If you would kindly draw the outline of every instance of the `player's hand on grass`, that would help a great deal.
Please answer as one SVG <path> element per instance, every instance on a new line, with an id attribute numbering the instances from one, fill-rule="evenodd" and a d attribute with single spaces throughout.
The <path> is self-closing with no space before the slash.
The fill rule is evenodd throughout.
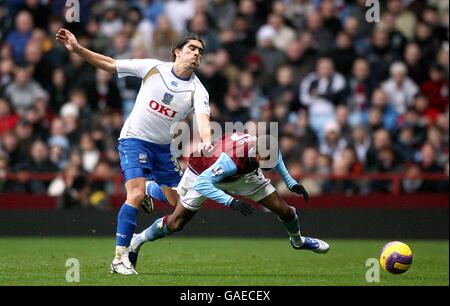
<path id="1" fill-rule="evenodd" d="M 304 187 L 303 185 L 296 183 L 298 184 L 296 184 L 290 188 L 290 191 L 298 194 L 303 196 L 306 202 L 308 202 L 309 198 L 309 194 L 308 193 Z"/>
<path id="2" fill-rule="evenodd" d="M 239 199 L 233 199 L 230 205 L 231 208 L 241 213 L 242 215 L 247 216 L 251 215 L 255 212 L 255 208 L 249 203 L 243 200 Z"/>
<path id="3" fill-rule="evenodd" d="M 69 31 L 63 28 L 60 28 L 56 35 L 56 40 L 64 45 L 68 51 L 72 52 L 79 48 L 79 45 L 75 36 Z"/>

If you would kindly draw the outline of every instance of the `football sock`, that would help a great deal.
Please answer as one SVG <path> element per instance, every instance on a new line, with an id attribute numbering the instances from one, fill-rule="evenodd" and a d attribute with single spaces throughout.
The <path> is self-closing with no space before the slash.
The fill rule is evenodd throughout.
<path id="1" fill-rule="evenodd" d="M 116 246 L 128 247 L 132 238 L 132 236 L 136 227 L 136 222 L 138 210 L 129 204 L 124 203 L 121 208 L 118 215 L 117 224 L 116 242 Z"/>
<path id="2" fill-rule="evenodd" d="M 300 230 L 299 221 L 297 214 L 295 212 L 295 216 L 292 220 L 284 221 L 279 218 L 279 219 L 283 226 L 285 228 L 289 235 L 296 244 L 301 245 L 303 244 L 303 240 L 301 236 Z"/>
<path id="3" fill-rule="evenodd" d="M 162 191 L 160 187 L 156 182 L 152 181 L 147 181 L 146 184 L 146 194 L 153 198 L 165 203 L 169 203 L 167 199 Z"/>
<path id="4" fill-rule="evenodd" d="M 167 219 L 167 215 L 163 217 L 156 220 L 150 227 L 143 231 L 143 235 L 141 234 L 135 237 L 138 239 L 142 239 L 142 243 L 148 241 L 153 241 L 164 237 L 171 234 L 171 233 L 167 227 Z"/>
<path id="5" fill-rule="evenodd" d="M 116 244 L 115 261 L 122 260 L 128 257 L 128 247 L 124 246 L 117 246 Z"/>

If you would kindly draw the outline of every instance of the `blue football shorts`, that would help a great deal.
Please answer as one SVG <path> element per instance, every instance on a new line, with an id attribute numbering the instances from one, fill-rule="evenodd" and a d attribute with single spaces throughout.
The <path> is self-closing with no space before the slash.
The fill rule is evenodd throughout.
<path id="1" fill-rule="evenodd" d="M 183 174 L 178 159 L 171 154 L 170 144 L 157 144 L 134 138 L 128 138 L 124 139 L 120 139 L 118 147 L 122 172 L 125 178 L 125 181 L 135 178 L 144 177 L 148 180 L 153 180 L 161 186 L 170 187 L 176 187 L 180 181 Z"/>

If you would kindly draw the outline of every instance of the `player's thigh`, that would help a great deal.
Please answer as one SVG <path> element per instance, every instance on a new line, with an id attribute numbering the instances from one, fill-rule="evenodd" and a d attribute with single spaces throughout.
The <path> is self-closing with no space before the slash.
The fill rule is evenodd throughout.
<path id="1" fill-rule="evenodd" d="M 155 157 L 152 151 L 149 147 L 149 143 L 141 140 L 132 138 L 119 140 L 118 148 L 121 168 L 124 175 L 126 181 L 137 177 L 146 176 L 141 172 L 143 171 L 147 173 L 154 167 L 154 161 Z M 145 170 L 138 170 L 143 169 Z"/>
<path id="2" fill-rule="evenodd" d="M 185 172 L 181 180 L 176 189 L 179 196 L 179 201 L 184 208 L 188 210 L 196 212 L 201 208 L 206 198 L 196 191 L 194 187 L 195 181 L 198 176 L 188 168 Z"/>
<path id="3" fill-rule="evenodd" d="M 183 175 L 183 172 L 180 165 L 178 159 L 171 154 L 170 145 L 153 145 L 151 149 L 155 157 L 154 165 L 152 169 L 152 176 L 155 181 L 160 185 L 163 192 L 166 197 L 171 204 L 175 206 L 177 199 L 177 195 L 175 191 L 172 191 L 172 187 L 177 187 Z"/>
<path id="4" fill-rule="evenodd" d="M 243 176 L 238 180 L 232 183 L 218 184 L 218 187 L 230 193 L 240 195 L 250 199 L 257 202 L 275 192 L 275 188 L 270 184 L 270 180 L 266 178 L 263 174 L 261 170 L 259 170 Z"/>

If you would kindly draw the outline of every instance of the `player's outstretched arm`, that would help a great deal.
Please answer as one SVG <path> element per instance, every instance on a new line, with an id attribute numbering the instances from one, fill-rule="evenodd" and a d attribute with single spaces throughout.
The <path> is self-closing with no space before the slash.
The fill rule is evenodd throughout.
<path id="1" fill-rule="evenodd" d="M 216 188 L 215 184 L 227 177 L 237 173 L 237 168 L 233 161 L 224 153 L 222 153 L 218 160 L 211 166 L 200 174 L 196 179 L 194 185 L 194 189 L 203 196 L 235 210 L 246 216 L 251 215 L 255 211 L 251 204 L 248 203 L 244 200 L 234 198 L 224 192 L 223 190 Z"/>
<path id="2" fill-rule="evenodd" d="M 214 186 L 215 183 L 218 182 L 210 172 L 204 171 L 201 175 L 197 177 L 194 187 L 197 192 L 206 197 L 230 208 L 240 213 L 245 216 L 252 215 L 255 211 L 254 207 L 249 203 L 244 200 L 240 199 L 234 198 Z"/>
<path id="3" fill-rule="evenodd" d="M 309 200 L 309 195 L 305 188 L 295 180 L 292 178 L 287 169 L 284 163 L 281 152 L 280 151 L 277 164 L 274 168 L 277 173 L 278 173 L 285 183 L 290 191 L 298 194 L 303 196 L 306 202 Z"/>
<path id="4" fill-rule="evenodd" d="M 208 114 L 198 113 L 196 113 L 196 118 L 199 129 L 199 130 L 201 141 L 198 146 L 198 150 L 199 152 L 204 150 L 205 151 L 209 153 L 210 153 L 213 148 L 212 143 L 211 127 L 210 122 L 210 118 Z"/>
<path id="5" fill-rule="evenodd" d="M 234 198 L 227 194 L 222 190 L 217 188 L 214 184 L 218 183 L 228 176 L 233 175 L 237 172 L 237 168 L 233 161 L 224 153 L 222 153 L 216 162 L 207 169 L 200 174 L 196 179 L 194 185 L 194 189 L 203 196 L 215 201 L 221 204 L 229 207 L 233 199 Z"/>
<path id="6" fill-rule="evenodd" d="M 116 62 L 114 59 L 92 51 L 79 45 L 75 35 L 66 29 L 60 28 L 56 35 L 56 40 L 64 45 L 67 50 L 74 53 L 78 55 L 91 64 L 97 68 L 104 70 L 110 73 L 116 73 Z"/>

